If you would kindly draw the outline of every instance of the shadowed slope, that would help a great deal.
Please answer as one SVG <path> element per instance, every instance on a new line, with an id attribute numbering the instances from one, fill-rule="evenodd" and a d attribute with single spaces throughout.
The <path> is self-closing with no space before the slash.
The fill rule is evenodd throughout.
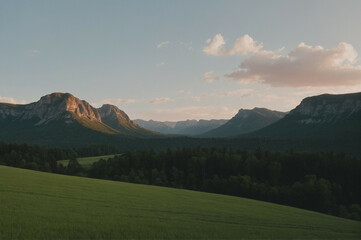
<path id="1" fill-rule="evenodd" d="M 105 104 L 100 108 L 98 110 L 101 117 L 101 121 L 107 125 L 118 131 L 129 135 L 140 136 L 152 136 L 159 135 L 159 133 L 153 132 L 149 130 L 145 129 L 141 127 L 137 124 L 130 120 L 130 119 L 126 113 L 115 106 L 113 105 Z"/>
<path id="2" fill-rule="evenodd" d="M 204 137 L 232 137 L 237 135 L 251 132 L 260 129 L 273 123 L 279 120 L 284 117 L 286 113 L 275 111 L 270 110 L 265 108 L 255 108 L 251 110 L 245 109 L 240 109 L 238 113 L 230 120 L 223 125 L 217 128 L 205 133 L 199 136 Z"/>

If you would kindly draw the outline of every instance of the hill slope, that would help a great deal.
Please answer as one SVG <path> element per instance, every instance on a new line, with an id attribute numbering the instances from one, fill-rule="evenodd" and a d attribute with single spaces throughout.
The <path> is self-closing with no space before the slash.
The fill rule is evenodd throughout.
<path id="1" fill-rule="evenodd" d="M 250 110 L 246 109 L 240 109 L 238 113 L 230 120 L 223 125 L 219 127 L 209 131 L 201 135 L 201 137 L 230 137 L 251 132 L 260 129 L 269 125 L 279 120 L 284 117 L 286 113 L 275 111 L 270 110 L 265 108 L 255 108 Z"/>
<path id="2" fill-rule="evenodd" d="M 218 127 L 229 121 L 224 119 L 214 120 L 216 119 L 208 120 L 190 120 L 174 122 L 168 121 L 163 122 L 159 121 L 155 121 L 151 120 L 147 121 L 139 119 L 133 121 L 145 128 L 150 130 L 167 134 L 173 134 L 193 136 L 194 135 L 202 134 L 210 130 Z"/>
<path id="3" fill-rule="evenodd" d="M 251 137 L 289 138 L 308 138 L 347 139 L 351 141 L 361 141 L 361 93 L 353 93 L 351 94 L 341 94 L 337 95 L 325 94 L 317 96 L 305 98 L 300 104 L 281 120 L 260 130 L 244 136 Z"/>
<path id="4" fill-rule="evenodd" d="M 0 239 L 88 239 L 92 238 L 105 239 L 136 239 L 140 238 L 155 239 L 211 239 L 220 238 L 224 239 L 247 238 L 288 239 L 293 238 L 306 239 L 358 239 L 361 235 L 361 223 L 354 221 L 289 207 L 241 198 L 183 190 L 133 184 L 60 175 L 46 173 L 0 166 Z"/>

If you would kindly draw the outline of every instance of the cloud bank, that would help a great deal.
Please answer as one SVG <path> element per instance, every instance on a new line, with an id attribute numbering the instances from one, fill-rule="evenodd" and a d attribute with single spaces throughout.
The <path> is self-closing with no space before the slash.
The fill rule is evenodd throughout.
<path id="1" fill-rule="evenodd" d="M 249 53 L 254 53 L 258 52 L 263 48 L 263 44 L 253 40 L 248 34 L 246 34 L 240 38 L 237 39 L 231 49 L 227 49 L 226 47 L 226 43 L 222 35 L 220 34 L 216 34 L 213 39 L 208 39 L 207 41 L 208 45 L 203 48 L 203 52 L 209 55 L 216 56 L 239 55 L 246 55 Z"/>
<path id="2" fill-rule="evenodd" d="M 237 81 L 249 83 L 250 82 L 259 82 L 271 85 L 277 87 L 312 87 L 335 86 L 347 86 L 361 84 L 361 65 L 357 65 L 356 61 L 358 54 L 352 45 L 342 42 L 335 48 L 329 49 L 325 49 L 321 46 L 312 46 L 301 43 L 293 50 L 285 56 L 279 55 L 275 52 L 271 51 L 260 51 L 255 53 L 243 61 L 237 70 L 229 74 L 225 75 L 225 77 L 233 79 Z"/>
<path id="3" fill-rule="evenodd" d="M 120 99 L 105 99 L 100 102 L 103 104 L 115 104 L 113 105 L 124 103 L 134 103 L 137 101 L 133 99 L 122 99 L 118 98 Z"/>
<path id="4" fill-rule="evenodd" d="M 216 93 L 214 92 L 202 94 L 201 97 L 217 97 L 221 98 L 226 97 L 231 97 L 235 96 L 240 97 L 246 97 L 251 96 L 252 92 L 255 92 L 251 89 L 238 89 L 234 90 L 223 92 Z"/>
<path id="5" fill-rule="evenodd" d="M 210 83 L 214 81 L 214 80 L 218 80 L 220 78 L 217 76 L 212 76 L 214 75 L 214 71 L 208 71 L 210 72 L 205 72 L 203 76 L 204 81 L 208 83 Z"/>
<path id="6" fill-rule="evenodd" d="M 175 99 L 166 97 L 164 98 L 157 98 L 150 101 L 149 103 L 153 104 L 157 104 L 161 103 L 175 101 L 173 100 Z"/>
<path id="7" fill-rule="evenodd" d="M 0 95 L 0 103 L 4 103 L 19 104 L 25 104 L 28 103 L 24 100 L 19 100 L 9 97 L 1 97 Z"/>

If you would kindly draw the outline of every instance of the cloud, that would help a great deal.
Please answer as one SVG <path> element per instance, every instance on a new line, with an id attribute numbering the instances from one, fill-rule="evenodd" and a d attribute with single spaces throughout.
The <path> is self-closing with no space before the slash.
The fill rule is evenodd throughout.
<path id="1" fill-rule="evenodd" d="M 124 103 L 134 103 L 137 101 L 133 99 L 123 99 L 117 98 L 119 99 L 105 99 L 100 102 L 103 104 L 115 104 L 113 105 Z"/>
<path id="2" fill-rule="evenodd" d="M 161 103 L 175 101 L 173 100 L 175 99 L 166 97 L 164 98 L 157 98 L 150 101 L 149 103 L 153 104 L 157 104 Z"/>
<path id="3" fill-rule="evenodd" d="M 224 76 L 238 81 L 247 83 L 254 82 L 259 82 L 271 85 L 277 87 L 312 87 L 335 86 L 347 86 L 356 85 L 361 83 L 361 65 L 357 65 L 357 52 L 352 45 L 342 42 L 335 48 L 329 49 L 325 49 L 321 46 L 311 46 L 301 43 L 286 56 L 278 55 L 274 52 L 270 51 L 261 51 L 257 52 L 243 61 L 237 70 Z"/>
<path id="4" fill-rule="evenodd" d="M 201 97 L 221 97 L 219 98 L 228 97 L 236 96 L 241 97 L 246 97 L 251 95 L 253 91 L 252 89 L 236 89 L 238 90 L 226 91 L 227 92 L 214 93 L 214 92 L 202 94 Z"/>
<path id="5" fill-rule="evenodd" d="M 0 95 L 0 103 L 4 103 L 19 104 L 25 104 L 28 103 L 24 100 L 19 100 L 9 97 L 1 97 Z"/>
<path id="6" fill-rule="evenodd" d="M 205 93 L 198 96 L 194 96 L 190 93 L 192 92 L 188 92 L 188 98 L 196 102 L 200 102 L 202 99 L 207 98 L 215 98 L 234 97 L 240 97 L 240 98 L 252 96 L 254 95 L 254 90 L 252 89 L 236 89 L 238 90 L 234 90 L 223 92 L 215 92 Z"/>
<path id="7" fill-rule="evenodd" d="M 227 50 L 226 46 L 226 42 L 221 34 L 216 34 L 213 39 L 209 39 L 205 42 L 210 45 L 208 45 L 203 48 L 203 52 L 209 55 L 216 56 L 239 55 L 246 55 L 249 53 L 254 53 L 258 52 L 263 48 L 263 44 L 253 40 L 248 34 L 246 34 L 240 38 L 236 39 L 235 43 L 231 49 Z"/>
<path id="8" fill-rule="evenodd" d="M 214 72 L 215 71 L 208 71 L 210 72 L 205 72 L 203 75 L 203 80 L 208 83 L 210 83 L 214 81 L 214 80 L 218 80 L 220 78 L 217 76 L 213 76 Z"/>
<path id="9" fill-rule="evenodd" d="M 169 41 L 165 41 L 160 43 L 157 45 L 157 48 L 160 48 L 170 43 Z"/>
<path id="10" fill-rule="evenodd" d="M 160 67 L 166 64 L 166 62 L 162 62 L 155 65 L 158 67 Z"/>

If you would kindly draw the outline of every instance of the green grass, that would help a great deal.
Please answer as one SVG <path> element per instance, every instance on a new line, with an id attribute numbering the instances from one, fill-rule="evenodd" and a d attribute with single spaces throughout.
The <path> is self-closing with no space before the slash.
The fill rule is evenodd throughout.
<path id="1" fill-rule="evenodd" d="M 91 157 L 77 158 L 77 160 L 82 167 L 86 168 L 90 168 L 91 165 L 95 162 L 101 159 L 101 158 L 107 160 L 105 159 L 111 158 L 119 154 L 114 155 L 114 154 L 112 155 L 107 155 Z M 69 161 L 70 160 L 61 160 L 57 163 L 60 164 L 60 162 L 63 166 L 67 166 Z"/>
<path id="2" fill-rule="evenodd" d="M 242 198 L 183 190 L 134 184 L 61 175 L 0 166 L 0 239 L 119 239 L 123 238 L 132 239 L 146 238 L 151 239 L 212 239 L 225 238 L 240 239 L 254 238 L 261 239 L 329 239 L 333 238 L 342 239 L 361 239 L 361 222 L 354 221 L 290 207 Z"/>

